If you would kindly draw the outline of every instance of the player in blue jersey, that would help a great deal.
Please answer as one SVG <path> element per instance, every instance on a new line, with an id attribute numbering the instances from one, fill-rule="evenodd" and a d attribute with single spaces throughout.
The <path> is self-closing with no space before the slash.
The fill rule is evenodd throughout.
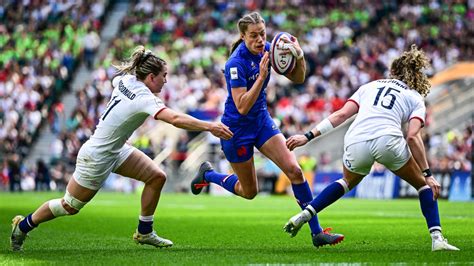
<path id="1" fill-rule="evenodd" d="M 255 12 L 242 17 L 237 24 L 241 37 L 232 45 L 229 59 L 225 66 L 225 76 L 228 92 L 222 122 L 230 128 L 234 135 L 230 140 L 221 141 L 222 148 L 235 173 L 230 175 L 218 173 L 214 170 L 209 162 L 204 162 L 201 166 L 197 175 L 191 183 L 192 194 L 199 194 L 204 187 L 211 183 L 218 184 L 230 192 L 247 199 L 253 199 L 258 191 L 258 185 L 253 156 L 254 147 L 271 160 L 281 169 L 291 181 L 294 194 L 299 205 L 303 209 L 312 199 L 311 190 L 293 153 L 286 148 L 285 138 L 274 123 L 267 109 L 266 100 L 266 87 L 270 78 L 269 51 L 270 43 L 266 41 L 266 29 L 264 20 L 259 13 Z M 296 38 L 293 37 L 291 41 L 287 41 L 287 45 L 292 47 L 286 50 L 296 56 L 296 66 L 286 77 L 296 83 L 304 83 L 306 67 L 303 52 Z M 320 227 L 316 215 L 309 223 L 311 229 L 313 244 L 317 246 L 328 244 L 335 244 L 343 239 L 343 235 L 331 234 Z"/>
<path id="2" fill-rule="evenodd" d="M 426 221 L 432 240 L 432 251 L 447 250 L 460 250 L 456 247 L 449 244 L 442 234 L 437 202 L 440 191 L 440 185 L 432 175 L 426 158 L 424 145 L 421 136 L 421 132 L 426 114 L 426 110 L 423 97 L 429 93 L 430 84 L 422 69 L 429 66 L 429 61 L 423 52 L 413 45 L 410 51 L 405 52 L 393 62 L 390 69 L 391 73 L 391 79 L 382 79 L 370 82 L 362 86 L 355 92 L 342 109 L 332 114 L 304 135 L 297 135 L 290 137 L 287 141 L 287 145 L 290 150 L 306 144 L 313 138 L 328 132 L 356 114 L 356 118 L 346 133 L 344 141 L 343 170 L 344 177 L 329 185 L 301 212 L 291 218 L 283 229 L 294 237 L 305 222 L 341 197 L 355 186 L 369 173 L 374 161 L 379 162 L 418 190 L 421 209 Z M 408 123 L 406 141 L 401 128 L 404 123 Z"/>

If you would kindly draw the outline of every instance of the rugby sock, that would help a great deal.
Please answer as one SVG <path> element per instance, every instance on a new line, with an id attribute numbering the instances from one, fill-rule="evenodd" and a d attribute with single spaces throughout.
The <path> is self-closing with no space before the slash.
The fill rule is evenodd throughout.
<path id="1" fill-rule="evenodd" d="M 427 185 L 418 190 L 421 209 L 424 216 L 426 220 L 428 228 L 431 233 L 435 231 L 441 231 L 441 228 L 439 215 L 437 201 L 433 199 L 433 193 L 431 188 Z"/>
<path id="2" fill-rule="evenodd" d="M 208 182 L 214 183 L 219 185 L 228 191 L 234 194 L 235 194 L 235 184 L 237 183 L 238 179 L 236 175 L 234 174 L 229 174 L 231 175 L 226 174 L 222 174 L 212 170 L 211 171 L 207 171 L 204 176 L 204 179 Z"/>
<path id="3" fill-rule="evenodd" d="M 339 179 L 328 186 L 314 199 L 309 203 L 314 209 L 318 214 L 321 211 L 326 207 L 330 205 L 340 198 L 347 192 L 349 191 L 348 187 L 346 183 L 343 179 Z"/>
<path id="4" fill-rule="evenodd" d="M 37 227 L 37 226 L 32 220 L 32 213 L 31 213 L 24 219 L 19 223 L 19 227 L 20 229 L 23 233 L 27 233 Z"/>
<path id="5" fill-rule="evenodd" d="M 312 193 L 306 180 L 304 183 L 298 184 L 292 184 L 292 187 L 295 198 L 296 198 L 299 205 L 302 209 L 306 209 L 305 208 L 313 198 L 312 197 Z M 317 234 L 321 232 L 322 228 L 320 227 L 318 219 L 316 214 L 314 214 L 314 215 L 308 223 L 310 227 L 312 235 L 313 234 Z"/>
<path id="6" fill-rule="evenodd" d="M 139 217 L 138 232 L 141 234 L 148 234 L 152 232 L 153 230 L 153 215 L 148 216 L 144 216 L 140 215 Z"/>

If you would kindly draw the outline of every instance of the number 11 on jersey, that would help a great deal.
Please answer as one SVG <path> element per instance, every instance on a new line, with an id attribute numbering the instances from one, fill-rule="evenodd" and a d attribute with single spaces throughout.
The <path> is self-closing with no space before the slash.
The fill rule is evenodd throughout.
<path id="1" fill-rule="evenodd" d="M 114 100 L 119 96 L 114 96 L 109 102 L 107 105 L 107 108 L 103 115 L 101 119 L 104 120 L 109 113 L 121 100 L 122 99 Z"/>

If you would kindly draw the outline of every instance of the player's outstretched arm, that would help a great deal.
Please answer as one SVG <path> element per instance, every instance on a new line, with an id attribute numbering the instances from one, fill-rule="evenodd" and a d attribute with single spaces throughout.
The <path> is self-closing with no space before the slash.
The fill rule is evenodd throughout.
<path id="1" fill-rule="evenodd" d="M 209 131 L 215 136 L 226 140 L 232 138 L 233 134 L 228 127 L 220 122 L 208 122 L 200 120 L 186 114 L 180 113 L 168 108 L 166 108 L 157 115 L 156 118 L 163 121 L 173 125 L 173 126 L 187 130 L 194 131 Z"/>
<path id="2" fill-rule="evenodd" d="M 291 151 L 297 147 L 304 145 L 314 138 L 324 134 L 330 131 L 344 122 L 358 112 L 358 108 L 357 104 L 352 101 L 348 101 L 341 109 L 335 112 L 321 122 L 312 129 L 303 135 L 294 135 L 287 139 L 286 144 L 289 150 Z"/>
<path id="3" fill-rule="evenodd" d="M 423 174 L 425 178 L 427 185 L 432 189 L 433 193 L 433 198 L 436 199 L 438 198 L 441 188 L 440 184 L 437 181 L 432 175 L 429 166 L 426 156 L 425 149 L 421 135 L 422 122 L 417 119 L 411 119 L 409 123 L 407 135 L 407 142 L 409 146 L 413 156 L 416 162 Z"/>
<path id="4" fill-rule="evenodd" d="M 299 44 L 299 43 L 296 37 L 292 36 L 292 40 L 291 41 L 284 38 L 280 39 L 287 45 L 288 49 L 288 53 L 292 53 L 294 55 L 296 59 L 296 64 L 294 68 L 291 72 L 286 75 L 286 77 L 295 83 L 300 84 L 301 84 L 305 81 L 306 69 L 306 64 L 303 51 Z"/>

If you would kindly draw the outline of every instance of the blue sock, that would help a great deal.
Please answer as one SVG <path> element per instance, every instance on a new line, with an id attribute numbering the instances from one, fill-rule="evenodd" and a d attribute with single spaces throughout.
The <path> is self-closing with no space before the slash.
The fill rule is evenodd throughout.
<path id="1" fill-rule="evenodd" d="M 141 234 L 148 234 L 152 232 L 153 230 L 153 215 L 149 216 L 141 216 L 140 214 L 139 218 L 138 231 Z"/>
<path id="2" fill-rule="evenodd" d="M 433 200 L 433 193 L 431 188 L 428 188 L 423 190 L 419 192 L 419 197 L 421 209 L 424 216 L 426 220 L 428 227 L 428 228 L 431 232 L 433 230 L 437 230 L 441 231 L 440 221 L 438 209 L 437 201 Z"/>
<path id="3" fill-rule="evenodd" d="M 207 171 L 204 176 L 204 179 L 208 182 L 214 183 L 222 187 L 228 191 L 234 194 L 235 194 L 235 184 L 237 183 L 238 179 L 236 175 L 234 174 L 229 175 L 227 174 L 222 174 L 212 170 L 211 171 Z"/>
<path id="4" fill-rule="evenodd" d="M 19 223 L 19 227 L 20 229 L 23 233 L 27 233 L 37 227 L 37 226 L 32 220 L 32 213 L 31 213 L 24 219 Z"/>
<path id="5" fill-rule="evenodd" d="M 298 184 L 292 184 L 292 188 L 294 193 L 294 195 L 300 207 L 303 209 L 309 204 L 313 198 L 312 197 L 312 193 L 307 182 L 305 181 L 304 183 Z M 317 234 L 321 232 L 322 230 L 319 224 L 318 217 L 317 219 L 317 214 L 315 214 L 308 223 L 310 227 L 312 235 L 313 234 Z"/>
<path id="6" fill-rule="evenodd" d="M 340 181 L 339 180 L 335 182 L 334 182 L 328 186 L 321 192 L 320 192 L 318 196 L 309 203 L 316 211 L 318 213 L 324 209 L 326 207 L 330 205 L 340 198 L 345 194 L 345 189 L 342 184 L 338 183 L 341 181 L 346 182 L 340 179 Z"/>

